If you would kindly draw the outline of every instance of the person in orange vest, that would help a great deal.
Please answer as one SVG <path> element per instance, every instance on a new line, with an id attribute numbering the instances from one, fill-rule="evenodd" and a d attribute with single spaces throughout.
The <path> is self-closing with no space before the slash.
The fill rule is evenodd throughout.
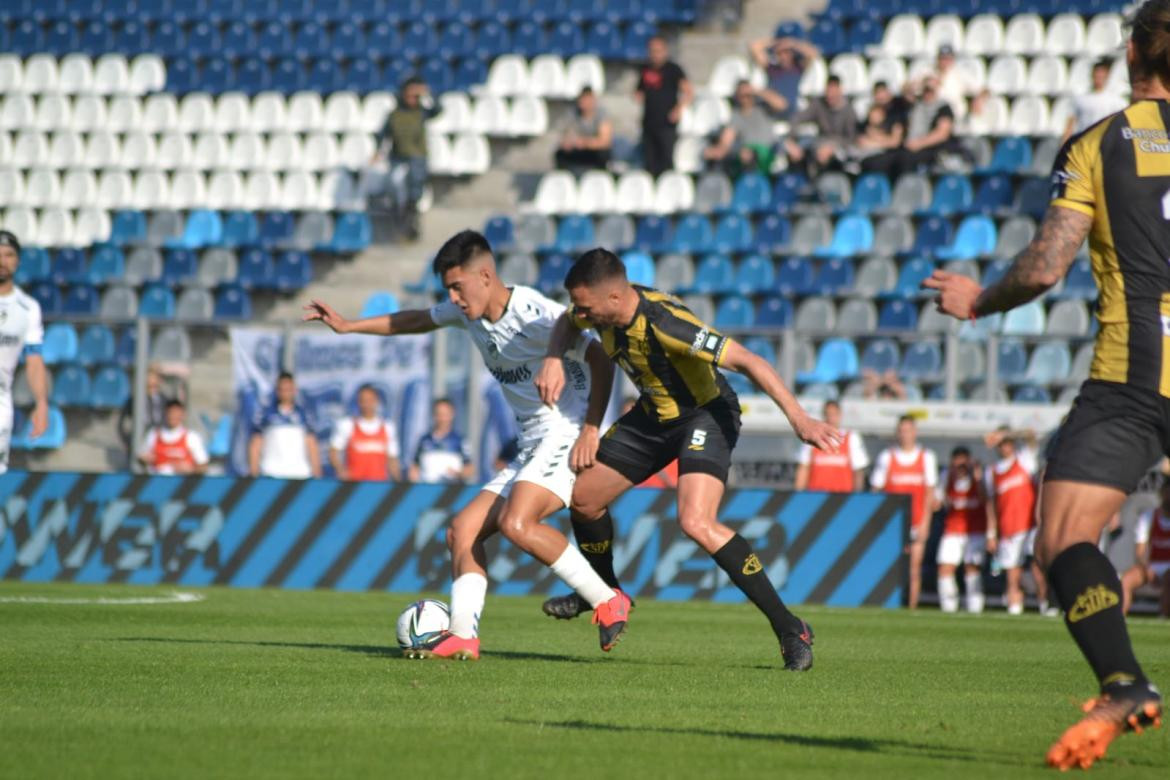
<path id="1" fill-rule="evenodd" d="M 1035 532 L 1036 492 L 1034 480 L 1038 467 L 1035 447 L 1027 442 L 1034 437 L 1030 432 L 1016 433 L 1005 427 L 1001 427 L 984 439 L 995 450 L 999 459 L 986 473 L 986 485 L 989 496 L 987 537 L 989 551 L 995 555 L 999 566 L 1007 575 L 1006 603 L 1009 614 L 1018 615 L 1024 611 L 1024 594 L 1021 584 L 1024 565 L 1032 555 Z M 1051 614 L 1047 601 L 1047 582 L 1033 561 L 1033 570 L 1040 613 Z M 1026 446 L 1017 445 L 1018 438 L 1025 438 Z"/>
<path id="2" fill-rule="evenodd" d="M 908 607 L 915 610 L 920 596 L 922 563 L 930 519 L 936 507 L 934 489 L 938 481 L 937 459 L 933 452 L 917 444 L 917 425 L 913 416 L 903 415 L 898 422 L 896 432 L 896 445 L 880 452 L 871 477 L 871 486 L 876 490 L 891 494 L 909 495 L 911 502 L 909 550 L 909 579 Z"/>
<path id="3" fill-rule="evenodd" d="M 164 426 L 151 428 L 146 435 L 138 451 L 138 458 L 151 474 L 170 475 L 203 474 L 210 460 L 200 434 L 185 428 L 185 407 L 182 401 L 172 398 L 165 405 L 163 416 Z"/>
<path id="4" fill-rule="evenodd" d="M 330 459 L 338 479 L 354 481 L 399 481 L 401 476 L 397 435 L 393 423 L 380 415 L 380 399 L 374 388 L 364 384 L 358 391 L 357 399 L 359 416 L 342 418 L 336 422 L 330 444 Z"/>
<path id="5" fill-rule="evenodd" d="M 823 406 L 823 418 L 828 424 L 838 428 L 844 438 L 841 446 L 836 452 L 828 453 L 803 443 L 798 455 L 798 463 L 795 479 L 795 491 L 849 492 L 860 492 L 864 490 L 865 480 L 865 471 L 869 465 L 869 459 L 862 437 L 857 433 L 841 427 L 842 410 L 838 401 L 828 399 Z"/>
<path id="6" fill-rule="evenodd" d="M 1160 613 L 1163 618 L 1170 618 L 1170 479 L 1165 479 L 1160 488 L 1161 502 L 1159 507 L 1146 511 L 1139 516 L 1135 530 L 1135 541 L 1136 545 L 1135 564 L 1122 576 L 1123 594 L 1123 610 L 1127 613 L 1132 603 L 1133 591 L 1147 584 L 1160 585 Z"/>
<path id="7" fill-rule="evenodd" d="M 958 566 L 963 564 L 967 612 L 980 614 L 984 607 L 981 568 L 985 558 L 987 521 L 986 514 L 986 496 L 981 465 L 971 458 L 970 450 L 964 446 L 958 446 L 952 451 L 950 463 L 941 485 L 942 501 L 945 511 L 944 527 L 937 551 L 938 577 L 938 592 L 941 610 L 945 612 L 957 612 L 959 604 L 958 586 L 955 576 Z"/>

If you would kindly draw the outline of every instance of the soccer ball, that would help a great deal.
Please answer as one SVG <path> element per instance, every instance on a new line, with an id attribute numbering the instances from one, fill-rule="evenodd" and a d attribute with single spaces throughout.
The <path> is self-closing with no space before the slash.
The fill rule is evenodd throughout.
<path id="1" fill-rule="evenodd" d="M 397 637 L 400 647 L 404 649 L 416 648 L 449 628 L 450 616 L 448 605 L 438 600 L 424 599 L 410 604 L 399 616 L 397 622 Z"/>

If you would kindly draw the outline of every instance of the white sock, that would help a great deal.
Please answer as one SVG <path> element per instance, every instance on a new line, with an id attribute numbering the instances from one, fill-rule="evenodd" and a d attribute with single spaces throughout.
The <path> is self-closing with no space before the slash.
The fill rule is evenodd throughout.
<path id="1" fill-rule="evenodd" d="M 615 597 L 616 593 L 603 581 L 576 547 L 571 542 L 561 555 L 550 567 L 555 574 L 595 608 Z"/>
<path id="2" fill-rule="evenodd" d="M 1048 611 L 1049 605 L 1048 600 L 1039 600 L 1038 603 L 1038 610 L 1042 615 Z"/>
<path id="3" fill-rule="evenodd" d="M 984 609 L 984 595 L 982 589 L 982 577 L 980 573 L 969 573 L 965 575 L 966 597 L 966 608 L 969 613 L 981 613 Z"/>
<path id="4" fill-rule="evenodd" d="M 487 577 L 477 573 L 466 573 L 455 579 L 451 589 L 451 604 L 450 629 L 451 633 L 465 639 L 477 638 L 478 633 L 478 623 L 484 606 L 487 587 Z"/>
<path id="5" fill-rule="evenodd" d="M 957 583 L 953 576 L 938 579 L 938 592 L 941 610 L 948 613 L 957 611 L 959 602 L 958 595 L 958 588 Z"/>
<path id="6" fill-rule="evenodd" d="M 1024 606 L 1022 602 L 1020 603 L 1009 603 L 1007 611 L 1011 615 L 1022 615 L 1024 611 Z"/>

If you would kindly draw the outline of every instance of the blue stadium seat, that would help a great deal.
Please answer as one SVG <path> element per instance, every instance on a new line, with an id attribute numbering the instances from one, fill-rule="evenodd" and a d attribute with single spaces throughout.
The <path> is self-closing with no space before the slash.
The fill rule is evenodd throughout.
<path id="1" fill-rule="evenodd" d="M 1019 137 L 1004 137 L 996 146 L 990 162 L 985 168 L 976 170 L 976 174 L 997 173 L 1013 174 L 1023 172 L 1032 166 L 1032 148 L 1031 143 L 1027 138 Z"/>
<path id="2" fill-rule="evenodd" d="M 790 300 L 777 296 L 769 296 L 762 300 L 757 308 L 755 325 L 759 327 L 786 328 L 791 326 L 793 315 L 793 309 Z"/>
<path id="3" fill-rule="evenodd" d="M 988 256 L 994 252 L 998 236 L 994 221 L 985 215 L 972 215 L 963 219 L 953 241 L 947 246 L 938 248 L 935 252 L 936 257 L 946 260 L 960 259 L 965 260 Z"/>
<path id="4" fill-rule="evenodd" d="M 1046 404 L 1052 403 L 1052 396 L 1046 388 L 1030 384 L 1025 384 L 1015 389 L 1012 394 L 1012 399 L 1013 403 L 1023 403 Z"/>
<path id="5" fill-rule="evenodd" d="M 1016 384 L 1024 381 L 1027 369 L 1027 350 L 1021 342 L 1010 339 L 1004 339 L 999 342 L 996 358 L 999 381 L 1008 384 Z"/>
<path id="6" fill-rule="evenodd" d="M 713 320 L 714 326 L 721 329 L 736 329 L 750 327 L 753 323 L 755 316 L 753 304 L 747 298 L 737 295 L 732 295 L 722 299 L 717 306 Z"/>
<path id="7" fill-rule="evenodd" d="M 763 254 L 771 254 L 781 252 L 787 249 L 791 240 L 792 226 L 788 219 L 777 214 L 770 214 L 763 217 L 757 226 L 754 241 L 754 250 Z"/>
<path id="8" fill-rule="evenodd" d="M 309 21 L 299 26 L 292 40 L 291 52 L 298 58 L 304 60 L 313 59 L 330 53 L 330 41 L 326 29 L 315 21 Z"/>
<path id="9" fill-rule="evenodd" d="M 86 284 L 77 284 L 70 287 L 65 296 L 62 306 L 62 313 L 75 316 L 97 316 L 99 309 L 99 293 L 93 286 Z"/>
<path id="10" fill-rule="evenodd" d="M 77 358 L 79 346 L 78 334 L 72 325 L 68 323 L 52 323 L 45 330 L 42 345 L 42 357 L 47 366 L 75 362 Z"/>
<path id="11" fill-rule="evenodd" d="M 754 245 L 752 233 L 752 227 L 749 219 L 741 214 L 727 214 L 718 220 L 712 241 L 715 251 L 736 253 L 750 251 Z"/>
<path id="12" fill-rule="evenodd" d="M 1018 213 L 1040 219 L 1047 209 L 1051 198 L 1051 184 L 1047 178 L 1027 178 L 1017 186 L 1015 195 L 1014 210 Z"/>
<path id="13" fill-rule="evenodd" d="M 651 215 L 639 218 L 636 224 L 635 237 L 633 246 L 639 250 L 653 253 L 670 251 L 672 244 L 672 232 L 669 220 L 660 216 Z"/>
<path id="14" fill-rule="evenodd" d="M 135 364 L 137 339 L 136 330 L 134 326 L 121 328 L 117 336 L 116 353 L 115 359 L 118 365 L 125 367 L 133 366 Z"/>
<path id="15" fill-rule="evenodd" d="M 181 26 L 165 18 L 153 28 L 151 35 L 151 44 L 152 50 L 162 56 L 184 55 L 187 51 L 186 40 Z"/>
<path id="16" fill-rule="evenodd" d="M 271 254 L 264 249 L 250 249 L 240 253 L 238 260 L 237 282 L 246 289 L 251 290 L 256 289 L 260 290 L 273 289 L 276 285 L 276 270 Z"/>
<path id="17" fill-rule="evenodd" d="M 218 29 L 207 21 L 198 21 L 188 31 L 186 50 L 188 54 L 198 57 L 207 57 L 222 53 L 224 46 Z"/>
<path id="18" fill-rule="evenodd" d="M 1013 191 L 1010 177 L 1002 174 L 988 176 L 979 186 L 972 202 L 971 211 L 986 214 L 994 214 L 1010 208 L 1013 195 Z"/>
<path id="19" fill-rule="evenodd" d="M 533 0 L 496 0 L 496 19 L 502 24 L 508 24 L 518 20 L 529 18 L 532 12 Z"/>
<path id="20" fill-rule="evenodd" d="M 776 282 L 775 266 L 771 258 L 760 254 L 751 254 L 741 260 L 736 270 L 734 282 L 734 289 L 742 295 L 754 295 L 773 290 Z"/>
<path id="21" fill-rule="evenodd" d="M 88 327 L 83 333 L 78 344 L 77 357 L 81 365 L 88 367 L 115 363 L 116 354 L 116 343 L 114 335 L 110 328 L 102 324 L 95 324 Z"/>
<path id="22" fill-rule="evenodd" d="M 713 250 L 713 236 L 710 223 L 704 216 L 696 214 L 687 214 L 680 219 L 675 227 L 673 239 L 669 250 L 676 252 L 698 254 Z"/>
<path id="23" fill-rule="evenodd" d="M 198 88 L 214 94 L 225 92 L 235 87 L 235 78 L 234 67 L 231 63 L 221 59 L 208 59 L 204 64 L 200 72 L 200 81 Z"/>
<path id="24" fill-rule="evenodd" d="M 868 47 L 880 44 L 885 30 L 880 23 L 868 18 L 854 20 L 849 26 L 847 41 L 848 50 L 855 51 L 863 51 Z"/>
<path id="25" fill-rule="evenodd" d="M 127 402 L 130 396 L 130 385 L 129 378 L 123 370 L 114 366 L 107 366 L 97 371 L 93 378 L 91 386 L 92 398 L 91 407 L 98 409 L 121 409 Z"/>
<path id="26" fill-rule="evenodd" d="M 32 283 L 52 280 L 52 270 L 50 257 L 48 251 L 40 247 L 22 247 L 19 266 L 15 275 L 15 282 L 19 285 L 26 286 Z"/>
<path id="27" fill-rule="evenodd" d="M 31 19 L 24 19 L 16 23 L 10 34 L 7 49 L 15 54 L 26 57 L 39 53 L 48 51 L 42 26 Z"/>
<path id="28" fill-rule="evenodd" d="M 138 312 L 140 316 L 150 319 L 170 319 L 174 318 L 175 298 L 171 288 L 162 283 L 152 283 L 145 286 L 140 297 Z"/>
<path id="29" fill-rule="evenodd" d="M 536 286 L 544 295 L 559 295 L 564 292 L 563 283 L 569 269 L 573 263 L 573 258 L 569 255 L 562 253 L 553 253 L 543 257 L 540 264 Z"/>
<path id="30" fill-rule="evenodd" d="M 290 212 L 276 211 L 266 213 L 260 226 L 259 239 L 259 244 L 265 248 L 270 250 L 279 248 L 290 242 L 293 236 L 295 224 L 294 216 Z M 335 230 L 340 229 L 341 221 L 348 215 L 344 215 L 336 224 Z"/>
<path id="31" fill-rule="evenodd" d="M 776 290 L 784 295 L 805 295 L 811 293 L 813 289 L 814 270 L 810 261 L 806 258 L 798 256 L 790 256 L 780 261 L 776 276 Z"/>
<path id="32" fill-rule="evenodd" d="M 530 19 L 526 19 L 518 24 L 513 30 L 512 38 L 513 52 L 531 58 L 548 51 L 545 33 L 541 25 Z"/>
<path id="33" fill-rule="evenodd" d="M 1075 262 L 1067 274 L 1062 288 L 1054 297 L 1065 299 L 1072 299 L 1091 300 L 1097 297 L 1097 290 L 1092 271 L 1091 263 L 1087 260 L 1082 259 Z"/>
<path id="34" fill-rule="evenodd" d="M 450 90 L 454 80 L 453 70 L 448 62 L 437 57 L 433 56 L 426 59 L 418 70 L 418 75 L 425 81 L 432 92 L 438 94 Z"/>
<path id="35" fill-rule="evenodd" d="M 214 211 L 203 209 L 196 209 L 189 213 L 182 235 L 176 238 L 167 240 L 164 245 L 169 248 L 177 248 L 196 249 L 219 244 L 224 240 L 224 226 L 220 215 Z"/>
<path id="36" fill-rule="evenodd" d="M 384 56 L 388 53 L 399 51 L 403 45 L 401 32 L 398 26 L 383 20 L 378 20 L 368 29 L 367 44 L 371 52 L 380 52 Z"/>
<path id="37" fill-rule="evenodd" d="M 115 50 L 116 42 L 111 27 L 100 21 L 92 20 L 82 24 L 79 41 L 78 50 L 83 53 L 95 58 L 107 52 Z"/>
<path id="38" fill-rule="evenodd" d="M 879 311 L 878 324 L 879 330 L 887 331 L 913 331 L 917 326 L 918 312 L 917 307 L 907 301 L 899 300 L 892 300 L 884 303 Z"/>
<path id="39" fill-rule="evenodd" d="M 824 55 L 830 57 L 846 50 L 847 42 L 843 26 L 829 19 L 823 19 L 816 22 L 810 29 L 808 33 L 808 40 L 819 48 Z"/>
<path id="40" fill-rule="evenodd" d="M 75 365 L 66 365 L 54 373 L 52 388 L 50 392 L 50 401 L 53 405 L 65 407 L 82 407 L 90 405 L 91 393 L 91 386 L 89 374 L 82 367 Z"/>
<path id="41" fill-rule="evenodd" d="M 604 5 L 604 18 L 609 22 L 616 25 L 635 21 L 641 18 L 642 10 L 642 3 L 638 0 L 609 0 Z"/>
<path id="42" fill-rule="evenodd" d="M 315 59 L 308 70 L 306 86 L 311 91 L 327 94 L 345 89 L 349 85 L 345 66 L 340 61 L 326 57 Z M 437 85 L 436 94 L 444 90 L 447 84 Z"/>
<path id="43" fill-rule="evenodd" d="M 846 211 L 867 214 L 887 208 L 890 204 L 892 193 L 890 182 L 885 175 L 877 173 L 866 173 L 859 177 L 854 184 L 851 201 L 845 209 Z"/>
<path id="44" fill-rule="evenodd" d="M 588 27 L 584 44 L 586 51 L 594 53 L 604 60 L 621 59 L 624 49 L 624 42 L 620 28 L 615 24 L 603 21 L 598 21 Z"/>
<path id="45" fill-rule="evenodd" d="M 275 268 L 275 285 L 278 290 L 285 292 L 300 290 L 307 286 L 312 280 L 312 265 L 308 254 L 300 251 L 286 251 L 277 256 Z"/>
<path id="46" fill-rule="evenodd" d="M 888 371 L 896 370 L 900 362 L 900 352 L 896 342 L 889 339 L 878 339 L 869 343 L 863 351 L 860 360 L 860 367 L 862 371 L 870 371 L 880 375 Z"/>
<path id="47" fill-rule="evenodd" d="M 372 240 L 372 228 L 368 214 L 351 212 L 340 215 L 335 223 L 333 236 L 326 249 L 341 254 L 355 254 L 369 247 Z"/>
<path id="48" fill-rule="evenodd" d="M 269 89 L 288 95 L 303 90 L 308 85 L 305 70 L 300 61 L 290 58 L 282 58 L 274 61 L 271 67 L 269 81 Z"/>
<path id="49" fill-rule="evenodd" d="M 225 247 L 233 248 L 256 245 L 260 240 L 259 224 L 254 213 L 249 211 L 235 211 L 227 213 L 223 221 L 223 230 L 221 242 Z"/>
<path id="50" fill-rule="evenodd" d="M 359 316 L 363 318 L 388 315 L 396 313 L 400 308 L 399 302 L 396 296 L 390 292 L 380 291 L 370 295 L 364 303 Z"/>
<path id="51" fill-rule="evenodd" d="M 648 41 L 657 33 L 652 25 L 639 21 L 635 21 L 627 27 L 623 39 L 623 58 L 634 61 L 645 59 Z"/>
<path id="52" fill-rule="evenodd" d="M 774 38 L 790 38 L 805 39 L 807 35 L 805 28 L 800 22 L 793 20 L 788 20 L 779 23 L 775 29 Z"/>
<path id="53" fill-rule="evenodd" d="M 172 249 L 165 252 L 164 256 L 162 281 L 171 286 L 182 285 L 194 279 L 197 275 L 198 259 L 194 251 L 185 249 Z"/>
<path id="54" fill-rule="evenodd" d="M 623 254 L 621 258 L 626 267 L 627 277 L 630 282 L 653 288 L 655 280 L 655 267 L 653 258 L 647 253 L 635 251 L 631 251 Z"/>
<path id="55" fill-rule="evenodd" d="M 250 319 L 252 315 L 251 301 L 248 292 L 239 285 L 227 284 L 220 287 L 215 297 L 214 314 L 215 319 Z"/>
<path id="56" fill-rule="evenodd" d="M 497 215 L 488 219 L 484 227 L 483 234 L 495 251 L 510 249 L 514 244 L 514 224 L 510 216 L 504 215 Z"/>
<path id="57" fill-rule="evenodd" d="M 799 200 L 802 194 L 809 185 L 807 178 L 799 173 L 785 173 L 778 177 L 772 193 L 771 205 L 773 209 L 781 213 L 789 211 Z"/>
<path id="58" fill-rule="evenodd" d="M 930 217 L 918 225 L 911 250 L 906 255 L 931 255 L 940 248 L 949 245 L 953 238 L 953 229 L 950 221 L 937 217 Z"/>
<path id="59" fill-rule="evenodd" d="M 936 381 L 942 378 L 944 367 L 941 346 L 935 341 L 917 341 L 909 345 L 903 356 L 898 375 L 905 379 L 918 382 L 931 381 Z"/>
<path id="60" fill-rule="evenodd" d="M 113 29 L 114 37 L 114 51 L 130 56 L 151 50 L 150 39 L 150 32 L 146 25 L 135 19 L 121 18 L 115 21 Z"/>
<path id="61" fill-rule="evenodd" d="M 719 253 L 707 255 L 697 264 L 693 283 L 688 291 L 707 294 L 732 292 L 735 288 L 735 268 L 727 255 Z"/>
<path id="62" fill-rule="evenodd" d="M 59 285 L 73 283 L 79 283 L 88 281 L 87 259 L 84 250 L 68 248 L 58 250 L 55 254 L 52 267 L 52 280 Z"/>
<path id="63" fill-rule="evenodd" d="M 166 91 L 181 96 L 199 89 L 202 83 L 198 66 L 195 61 L 184 57 L 173 57 L 167 62 L 166 85 Z"/>
<path id="64" fill-rule="evenodd" d="M 548 52 L 567 58 L 584 51 L 585 44 L 583 32 L 579 24 L 565 19 L 554 26 L 548 38 Z"/>
<path id="65" fill-rule="evenodd" d="M 839 258 L 835 258 L 823 261 L 817 269 L 811 284 L 812 292 L 824 296 L 835 296 L 846 295 L 852 291 L 854 276 L 854 267 L 852 263 Z"/>
<path id="66" fill-rule="evenodd" d="M 850 257 L 867 252 L 873 246 L 874 234 L 873 225 L 866 216 L 852 215 L 843 216 L 836 224 L 831 242 L 828 246 L 818 247 L 815 251 L 815 255 L 819 257 L 830 257 L 839 258 Z"/>
<path id="67" fill-rule="evenodd" d="M 508 28 L 495 21 L 487 21 L 479 27 L 475 39 L 474 54 L 481 58 L 492 59 L 502 54 L 509 53 L 512 49 L 511 35 Z M 463 52 L 465 57 L 468 52 Z"/>
<path id="68" fill-rule="evenodd" d="M 356 92 L 363 94 L 383 89 L 387 86 L 381 71 L 372 60 L 364 59 L 359 59 L 350 62 L 348 69 L 347 82 L 348 88 Z"/>
<path id="69" fill-rule="evenodd" d="M 66 20 L 59 20 L 49 24 L 45 32 L 45 47 L 47 51 L 55 53 L 59 56 L 63 56 L 69 53 L 77 51 L 80 42 L 74 25 Z"/>
<path id="70" fill-rule="evenodd" d="M 579 24 L 597 19 L 604 18 L 607 4 L 602 0 L 567 0 L 565 11 L 567 20 L 575 24 Z"/>
<path id="71" fill-rule="evenodd" d="M 146 240 L 147 228 L 145 214 L 140 211 L 118 211 L 113 214 L 111 229 L 110 243 L 122 246 Z"/>
<path id="72" fill-rule="evenodd" d="M 365 35 L 360 26 L 351 22 L 343 22 L 334 29 L 331 41 L 331 55 L 335 58 L 354 59 L 367 56 L 369 52 Z"/>
<path id="73" fill-rule="evenodd" d="M 60 409 L 55 406 L 50 406 L 46 431 L 40 436 L 34 439 L 31 435 L 31 419 L 26 419 L 14 426 L 15 433 L 11 443 L 12 449 L 58 449 L 64 445 L 67 438 L 65 418 Z"/>
<path id="74" fill-rule="evenodd" d="M 62 313 L 63 301 L 58 286 L 46 281 L 33 284 L 27 291 L 41 305 L 42 315 L 58 315 Z"/>
<path id="75" fill-rule="evenodd" d="M 750 336 L 743 339 L 741 343 L 744 348 L 762 358 L 770 364 L 775 365 L 777 356 L 775 347 L 771 339 L 760 336 Z"/>
<path id="76" fill-rule="evenodd" d="M 593 222 L 591 218 L 583 215 L 574 214 L 562 217 L 558 225 L 556 236 L 551 248 L 557 251 L 568 252 L 581 251 L 593 247 L 595 243 Z"/>
<path id="77" fill-rule="evenodd" d="M 932 200 L 928 207 L 918 212 L 923 216 L 948 216 L 969 210 L 973 199 L 973 193 L 970 180 L 967 176 L 959 174 L 948 174 L 939 178 L 934 185 Z"/>
<path id="78" fill-rule="evenodd" d="M 822 343 L 818 351 L 815 365 L 812 371 L 798 373 L 797 380 L 801 383 L 833 383 L 854 378 L 859 375 L 859 359 L 855 344 L 849 339 L 829 339 Z"/>
<path id="79" fill-rule="evenodd" d="M 124 273 L 125 258 L 120 248 L 109 244 L 95 245 L 89 265 L 88 274 L 88 281 L 93 284 L 102 285 L 121 279 Z M 22 265 L 25 258 L 22 257 Z"/>
<path id="80" fill-rule="evenodd" d="M 490 58 L 479 54 L 465 57 L 454 67 L 452 89 L 456 91 L 470 91 L 477 86 L 486 82 L 488 74 L 488 62 Z"/>
<path id="81" fill-rule="evenodd" d="M 729 210 L 747 214 L 763 213 L 771 208 L 771 185 L 768 179 L 763 174 L 756 172 L 742 174 L 735 184 Z"/>
<path id="82" fill-rule="evenodd" d="M 257 50 L 257 40 L 251 26 L 238 19 L 234 19 L 224 29 L 220 43 L 223 55 L 227 57 L 242 58 L 250 55 Z"/>

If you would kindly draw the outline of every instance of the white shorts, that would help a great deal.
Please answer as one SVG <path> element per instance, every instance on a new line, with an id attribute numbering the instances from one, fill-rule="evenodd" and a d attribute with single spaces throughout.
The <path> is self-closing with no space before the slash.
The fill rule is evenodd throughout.
<path id="1" fill-rule="evenodd" d="M 579 433 L 575 427 L 561 432 L 550 432 L 537 442 L 521 450 L 517 457 L 499 472 L 482 489 L 506 498 L 510 495 L 513 483 L 520 481 L 529 482 L 546 489 L 558 497 L 565 506 L 569 505 L 576 476 L 569 465 L 569 455 Z"/>
<path id="2" fill-rule="evenodd" d="M 13 433 L 14 415 L 12 403 L 10 399 L 0 400 L 0 474 L 7 472 L 9 455 Z"/>
<path id="3" fill-rule="evenodd" d="M 985 558 L 986 537 L 982 534 L 943 534 L 939 543 L 936 560 L 938 564 L 957 566 L 961 564 L 976 566 L 981 566 Z"/>
<path id="4" fill-rule="evenodd" d="M 1032 554 L 1035 532 L 1035 528 L 1008 537 L 999 539 L 996 556 L 1001 569 L 1019 568 L 1023 566 L 1025 561 Z"/>

